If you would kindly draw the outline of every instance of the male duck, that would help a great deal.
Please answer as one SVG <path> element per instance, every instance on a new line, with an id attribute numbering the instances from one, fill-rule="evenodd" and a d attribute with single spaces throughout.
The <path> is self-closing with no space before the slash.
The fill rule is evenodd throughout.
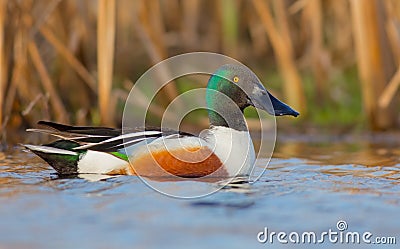
<path id="1" fill-rule="evenodd" d="M 64 125 L 40 120 L 39 124 L 49 129 L 33 129 L 27 130 L 49 134 L 62 139 L 43 145 L 24 145 L 30 150 L 46 161 L 60 174 L 94 173 L 99 174 L 122 174 L 148 176 L 159 176 L 172 175 L 187 178 L 210 176 L 225 177 L 230 177 L 249 174 L 255 162 L 255 151 L 247 127 L 243 112 L 246 107 L 253 106 L 275 116 L 290 115 L 297 117 L 299 113 L 274 97 L 263 86 L 253 72 L 244 66 L 227 64 L 217 69 L 208 82 L 206 96 L 206 101 L 209 111 L 210 127 L 198 137 L 184 132 L 160 129 L 132 129 L 132 132 L 122 134 L 122 129 L 117 129 L 102 127 L 80 127 Z"/>

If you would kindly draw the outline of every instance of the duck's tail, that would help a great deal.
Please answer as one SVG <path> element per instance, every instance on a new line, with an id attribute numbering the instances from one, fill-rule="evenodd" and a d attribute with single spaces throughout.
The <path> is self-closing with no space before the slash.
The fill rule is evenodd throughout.
<path id="1" fill-rule="evenodd" d="M 80 158 L 81 153 L 85 152 L 78 150 L 74 150 L 72 149 L 79 146 L 79 144 L 75 142 L 66 140 L 59 140 L 52 143 L 43 145 L 35 145 L 23 144 L 23 146 L 31 151 L 40 157 L 53 167 L 59 174 L 78 174 L 78 162 Z"/>

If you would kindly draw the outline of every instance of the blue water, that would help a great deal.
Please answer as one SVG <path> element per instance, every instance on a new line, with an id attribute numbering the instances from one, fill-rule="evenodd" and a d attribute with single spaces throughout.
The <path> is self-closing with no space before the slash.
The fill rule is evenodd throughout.
<path id="1" fill-rule="evenodd" d="M 52 169 L 31 154 L 22 152 L 17 148 L 0 156 L 0 248 L 281 248 L 307 248 L 315 246 L 326 248 L 399 248 L 400 240 L 400 150 L 395 146 L 373 146 L 340 144 L 329 146 L 318 144 L 312 146 L 301 143 L 282 142 L 278 147 L 268 168 L 259 181 L 253 185 L 241 184 L 231 186 L 205 198 L 185 200 L 168 197 L 151 189 L 135 176 L 124 176 L 97 181 L 90 181 L 80 178 L 61 179 L 57 177 Z M 269 232 L 314 232 L 318 234 L 329 230 L 338 231 L 336 225 L 339 220 L 345 221 L 348 227 L 344 232 L 371 232 L 374 236 L 396 236 L 397 245 L 349 244 L 332 243 L 327 240 L 320 244 L 282 244 L 276 239 L 263 244 L 257 241 L 257 235 L 267 227 Z M 176 182 L 174 187 L 183 189 L 197 187 L 201 188 L 210 183 L 198 182 Z M 266 164 L 262 158 L 257 164 L 260 171 Z"/>

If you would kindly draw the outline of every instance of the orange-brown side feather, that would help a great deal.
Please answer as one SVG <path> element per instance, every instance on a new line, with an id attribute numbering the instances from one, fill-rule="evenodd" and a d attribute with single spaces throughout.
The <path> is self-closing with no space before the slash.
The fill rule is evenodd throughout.
<path id="1" fill-rule="evenodd" d="M 151 177 L 160 177 L 173 175 L 186 178 L 201 177 L 212 175 L 214 177 L 224 177 L 228 176 L 227 171 L 222 167 L 222 164 L 218 157 L 207 147 L 195 147 L 191 148 L 185 148 L 168 151 L 167 150 L 153 151 L 151 153 L 147 153 L 135 159 L 130 165 L 127 173 L 134 175 L 137 175 Z"/>

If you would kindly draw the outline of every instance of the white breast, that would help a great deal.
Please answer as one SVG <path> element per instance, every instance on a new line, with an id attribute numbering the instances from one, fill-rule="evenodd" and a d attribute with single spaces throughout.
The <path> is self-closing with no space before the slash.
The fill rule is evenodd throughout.
<path id="1" fill-rule="evenodd" d="M 227 127 L 217 126 L 208 130 L 202 138 L 207 141 L 210 148 L 220 159 L 228 172 L 230 177 L 231 176 L 248 175 L 254 166 L 255 162 L 255 153 L 252 141 L 250 135 L 248 131 L 238 131 Z"/>

